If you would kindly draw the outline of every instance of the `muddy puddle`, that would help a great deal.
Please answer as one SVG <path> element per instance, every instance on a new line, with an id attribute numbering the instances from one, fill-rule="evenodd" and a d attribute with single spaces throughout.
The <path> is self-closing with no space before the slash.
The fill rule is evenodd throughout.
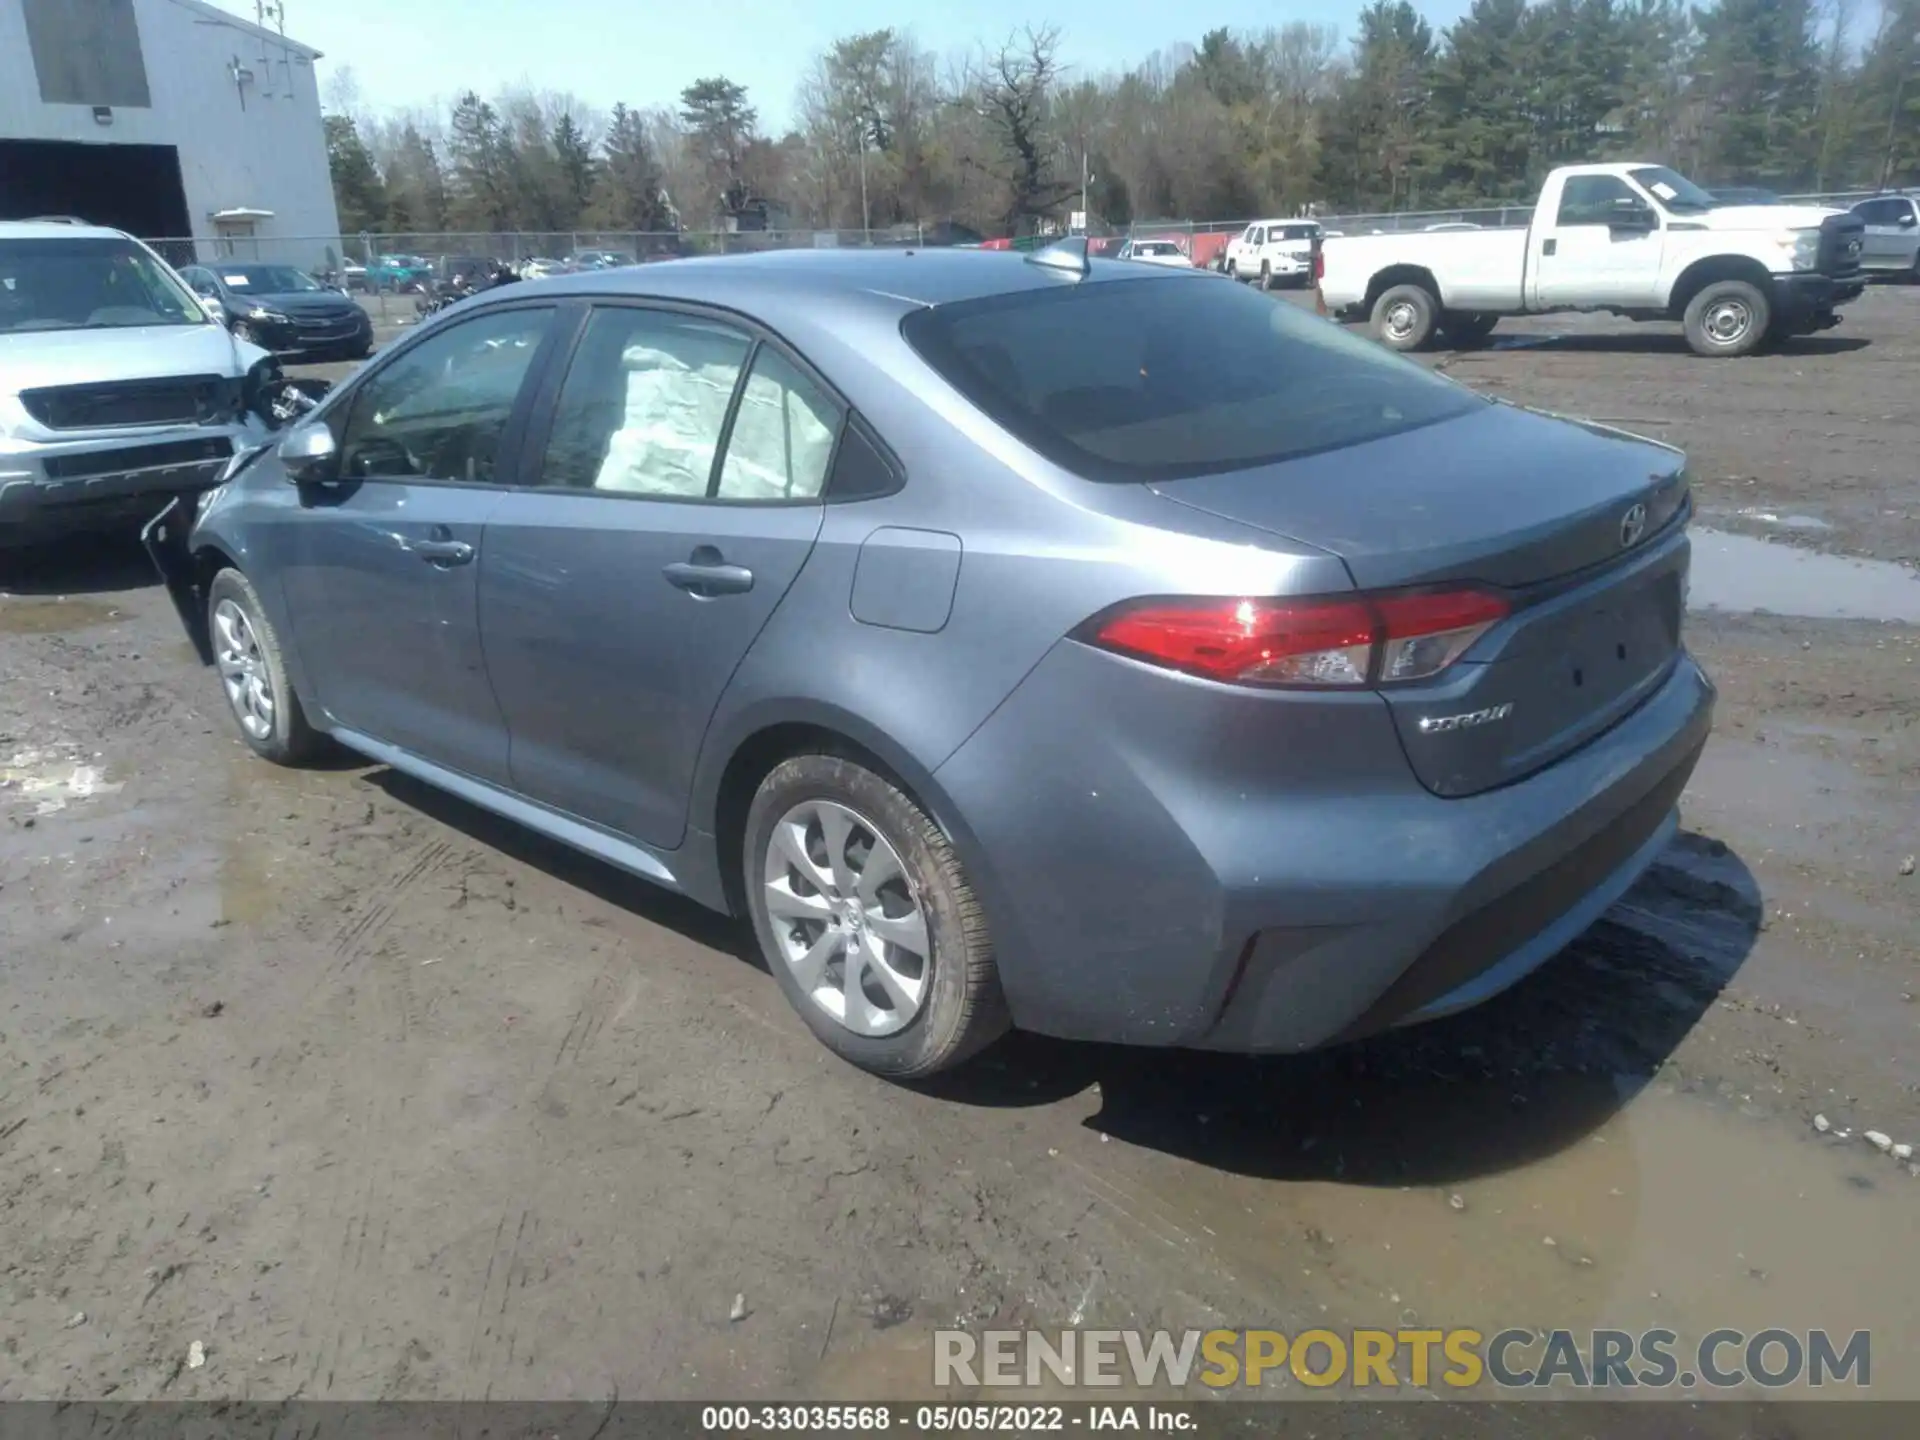
<path id="1" fill-rule="evenodd" d="M 123 618 L 123 612 L 117 607 L 102 601 L 83 598 L 38 599 L 34 598 L 0 597 L 0 634 L 19 635 L 40 635 L 61 633 L 108 624 Z"/>
<path id="2" fill-rule="evenodd" d="M 1697 527 L 1692 530 L 1691 608 L 1765 613 L 1819 619 L 1858 619 L 1920 624 L 1920 573 L 1899 564 L 1819 554 L 1746 536 Z"/>
<path id="3" fill-rule="evenodd" d="M 1152 1151 L 1091 1140 L 1061 1147 L 1061 1162 L 1079 1170 L 1095 1208 L 1190 1277 L 1187 1292 L 1233 1297 L 1232 1313 L 1205 1304 L 1183 1314 L 1176 1294 L 1153 1320 L 1104 1310 L 1097 1296 L 1081 1316 L 1041 1315 L 1010 1321 L 1052 1331 L 1066 1326 L 1271 1327 L 1295 1334 L 1308 1326 L 1501 1330 L 1671 1329 L 1680 1337 L 1674 1351 L 1689 1372 L 1702 1339 L 1714 1330 L 1827 1329 L 1841 1348 L 1856 1330 L 1869 1330 L 1875 1398 L 1920 1398 L 1920 1379 L 1906 1362 L 1920 1347 L 1920 1288 L 1886 1282 L 1911 1249 L 1920 1179 L 1854 1133 L 1795 1131 L 1743 1111 L 1739 1094 L 1717 1104 L 1665 1091 L 1644 1090 L 1599 1125 L 1568 1135 L 1564 1147 L 1523 1166 L 1436 1186 L 1371 1187 L 1323 1181 L 1282 1182 L 1177 1162 Z M 935 1399 L 932 1329 L 915 1323 L 826 1355 L 807 1389 L 839 1398 Z M 1509 1095 L 1488 1091 L 1484 1123 L 1498 1128 L 1511 1112 Z M 1779 1391 L 1698 1387 L 1694 1393 L 1740 1399 Z M 1269 1380 L 1282 1394 L 1334 1394 L 1307 1390 L 1282 1372 Z M 1539 1363 L 1539 1342 L 1512 1352 L 1523 1367 Z"/>

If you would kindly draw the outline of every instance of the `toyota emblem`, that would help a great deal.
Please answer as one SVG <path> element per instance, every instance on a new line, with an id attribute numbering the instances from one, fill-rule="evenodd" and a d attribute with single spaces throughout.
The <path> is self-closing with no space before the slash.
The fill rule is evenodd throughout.
<path id="1" fill-rule="evenodd" d="M 1622 548 L 1630 548 L 1640 540 L 1645 532 L 1647 521 L 1647 510 L 1644 504 L 1636 503 L 1624 513 L 1620 526 L 1620 541 Z"/>

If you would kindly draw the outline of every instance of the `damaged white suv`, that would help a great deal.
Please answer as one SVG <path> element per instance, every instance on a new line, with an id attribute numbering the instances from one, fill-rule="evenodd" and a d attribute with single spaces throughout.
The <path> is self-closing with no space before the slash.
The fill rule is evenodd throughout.
<path id="1" fill-rule="evenodd" d="M 176 495 L 215 484 L 232 456 L 269 439 L 283 380 L 270 353 L 235 339 L 160 257 L 138 240 L 119 231 L 63 222 L 0 222 L 0 552 L 55 534 L 148 518 Z"/>

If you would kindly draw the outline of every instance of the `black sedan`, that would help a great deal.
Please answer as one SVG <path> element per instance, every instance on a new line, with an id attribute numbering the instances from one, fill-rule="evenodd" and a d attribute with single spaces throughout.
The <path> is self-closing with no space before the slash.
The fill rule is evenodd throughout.
<path id="1" fill-rule="evenodd" d="M 234 336 L 277 353 L 306 359 L 366 357 L 373 348 L 373 324 L 365 311 L 344 292 L 326 287 L 295 266 L 231 262 L 183 268 L 181 275 L 201 298 L 218 306 Z"/>

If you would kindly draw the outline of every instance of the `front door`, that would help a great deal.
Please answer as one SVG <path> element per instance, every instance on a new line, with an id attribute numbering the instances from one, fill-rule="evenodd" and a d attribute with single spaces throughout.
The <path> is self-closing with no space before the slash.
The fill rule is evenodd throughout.
<path id="1" fill-rule="evenodd" d="M 508 780 L 506 729 L 483 663 L 477 616 L 477 582 L 488 514 L 516 478 L 511 465 L 524 415 L 522 390 L 554 321 L 551 305 L 492 310 L 429 335 L 375 370 L 352 392 L 338 422 L 338 479 L 302 487 L 299 506 L 285 517 L 283 592 L 313 699 L 332 722 L 454 770 L 501 784 Z"/>
<path id="2" fill-rule="evenodd" d="M 821 495 L 844 414 L 838 404 L 785 353 L 730 323 L 689 312 L 611 305 L 593 311 L 556 397 L 535 488 L 504 495 L 489 519 L 480 570 L 480 616 L 487 661 L 508 724 L 514 787 L 535 800 L 658 848 L 673 848 L 682 841 L 692 776 L 706 726 L 730 678 L 801 569 L 823 522 Z"/>
<path id="3" fill-rule="evenodd" d="M 1920 231 L 1914 227 L 1914 203 L 1904 197 L 1884 197 L 1860 203 L 1852 209 L 1863 222 L 1862 266 L 1871 270 L 1890 271 L 1907 269 L 1913 264 L 1916 245 L 1920 243 Z"/>
<path id="4" fill-rule="evenodd" d="M 1651 230 L 1620 226 L 1615 202 L 1630 200 L 1646 206 L 1646 199 L 1615 174 L 1573 175 L 1565 183 L 1553 228 L 1534 231 L 1529 240 L 1536 250 L 1530 259 L 1538 277 L 1533 299 L 1540 308 L 1652 307 L 1658 303 L 1664 234 L 1658 223 Z"/>

